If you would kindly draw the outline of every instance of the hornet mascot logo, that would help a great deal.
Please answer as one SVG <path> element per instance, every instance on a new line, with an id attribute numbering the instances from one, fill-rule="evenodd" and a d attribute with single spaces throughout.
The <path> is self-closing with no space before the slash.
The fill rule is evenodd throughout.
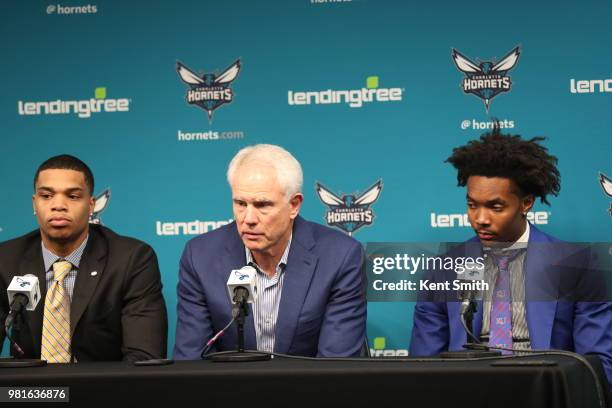
<path id="1" fill-rule="evenodd" d="M 612 179 L 611 179 L 604 174 L 600 172 L 600 183 L 604 191 L 607 195 L 607 196 L 612 198 Z M 612 216 L 612 203 L 611 201 L 609 212 L 610 216 Z"/>
<path id="2" fill-rule="evenodd" d="M 455 49 L 452 49 L 452 58 L 459 71 L 463 72 L 467 77 L 463 79 L 462 87 L 465 94 L 472 94 L 482 99 L 488 112 L 492 99 L 501 93 L 510 91 L 512 84 L 511 78 L 506 74 L 517 65 L 520 53 L 519 47 L 516 47 L 498 62 L 490 61 L 484 61 L 475 63 Z"/>
<path id="3" fill-rule="evenodd" d="M 111 192 L 110 188 L 106 188 L 95 200 L 95 203 L 93 212 L 89 219 L 89 223 L 96 224 L 102 224 L 100 217 L 101 213 L 105 210 L 108 205 L 111 196 Z"/>
<path id="4" fill-rule="evenodd" d="M 369 207 L 378 199 L 382 190 L 382 180 L 379 180 L 358 197 L 354 194 L 350 194 L 339 197 L 319 183 L 316 183 L 316 190 L 321 201 L 329 207 L 325 217 L 327 224 L 338 228 L 346 232 L 350 236 L 364 226 L 368 226 L 372 224 L 374 219 L 374 213 Z"/>
<path id="5" fill-rule="evenodd" d="M 232 82 L 236 79 L 241 68 L 240 60 L 237 60 L 218 76 L 212 73 L 205 73 L 200 76 L 192 71 L 180 62 L 177 61 L 177 72 L 182 81 L 189 85 L 189 89 L 186 96 L 186 100 L 189 104 L 197 106 L 206 111 L 210 122 L 214 111 L 223 104 L 232 102 L 233 98 L 233 92 L 229 87 Z"/>

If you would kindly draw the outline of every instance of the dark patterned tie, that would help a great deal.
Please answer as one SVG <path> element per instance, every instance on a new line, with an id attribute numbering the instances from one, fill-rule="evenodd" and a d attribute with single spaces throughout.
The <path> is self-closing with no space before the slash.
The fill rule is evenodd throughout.
<path id="1" fill-rule="evenodd" d="M 512 348 L 513 344 L 512 337 L 512 301 L 510 280 L 510 276 L 508 267 L 511 261 L 520 254 L 523 250 L 513 250 L 511 251 L 506 251 L 500 254 L 492 254 L 495 262 L 497 263 L 499 270 L 495 284 L 491 303 L 490 324 L 490 336 L 489 345 L 495 347 Z M 502 351 L 502 354 L 511 354 L 511 351 Z"/>

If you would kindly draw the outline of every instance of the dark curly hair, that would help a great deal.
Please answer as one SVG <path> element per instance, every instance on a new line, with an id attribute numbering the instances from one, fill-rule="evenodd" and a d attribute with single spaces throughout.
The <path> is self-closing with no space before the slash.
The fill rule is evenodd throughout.
<path id="1" fill-rule="evenodd" d="M 549 194 L 557 196 L 560 190 L 560 174 L 556 166 L 558 161 L 556 157 L 549 154 L 546 147 L 538 143 L 546 138 L 537 136 L 526 141 L 518 135 L 503 135 L 497 125 L 492 131 L 482 135 L 479 140 L 472 140 L 465 145 L 453 149 L 453 153 L 445 162 L 451 163 L 458 171 L 457 176 L 458 186 L 465 186 L 469 177 L 473 175 L 507 178 L 514 181 L 520 190 L 520 195 L 533 195 L 540 198 L 543 203 L 549 204 L 546 198 Z"/>

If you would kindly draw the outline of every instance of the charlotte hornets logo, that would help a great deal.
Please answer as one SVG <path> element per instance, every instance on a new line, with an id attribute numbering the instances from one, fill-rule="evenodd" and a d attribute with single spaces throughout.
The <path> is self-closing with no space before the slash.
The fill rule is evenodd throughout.
<path id="1" fill-rule="evenodd" d="M 362 194 L 358 196 L 355 194 L 343 195 L 340 197 L 333 193 L 318 182 L 316 184 L 316 190 L 321 201 L 329 207 L 325 217 L 327 224 L 345 231 L 350 236 L 362 227 L 371 225 L 375 217 L 373 211 L 370 207 L 379 197 L 382 190 L 382 180 L 379 180 Z"/>
<path id="2" fill-rule="evenodd" d="M 472 61 L 455 49 L 452 49 L 452 58 L 458 69 L 466 75 L 462 83 L 462 88 L 465 94 L 472 94 L 483 100 L 485 105 L 486 110 L 488 113 L 492 99 L 501 93 L 510 91 L 512 84 L 511 78 L 506 74 L 517 65 L 520 53 L 519 47 L 516 47 L 498 62 L 492 61 L 484 61 L 477 63 Z"/>
<path id="3" fill-rule="evenodd" d="M 215 110 L 224 104 L 232 102 L 234 95 L 232 89 L 229 88 L 230 84 L 236 79 L 241 68 L 240 60 L 237 60 L 218 76 L 212 73 L 205 73 L 201 75 L 196 74 L 180 62 L 177 61 L 177 72 L 182 81 L 186 83 L 189 87 L 186 98 L 188 104 L 197 106 L 207 112 L 209 120 L 210 121 Z"/>
<path id="4" fill-rule="evenodd" d="M 603 189 L 605 194 L 609 197 L 612 198 L 612 179 L 611 179 L 604 174 L 600 172 L 600 183 Z M 610 204 L 609 213 L 612 218 L 612 201 Z"/>
<path id="5" fill-rule="evenodd" d="M 110 200 L 111 192 L 110 188 L 105 189 L 100 195 L 96 197 L 95 202 L 93 213 L 91 214 L 89 219 L 89 223 L 96 224 L 102 224 L 100 216 L 102 212 L 106 209 Z"/>

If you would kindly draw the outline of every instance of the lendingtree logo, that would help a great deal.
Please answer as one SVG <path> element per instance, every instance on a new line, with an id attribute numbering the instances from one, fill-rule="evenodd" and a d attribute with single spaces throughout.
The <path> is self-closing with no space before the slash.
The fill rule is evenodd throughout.
<path id="1" fill-rule="evenodd" d="M 230 223 L 234 220 L 229 218 L 228 220 L 208 221 L 195 220 L 187 222 L 168 222 L 156 221 L 156 235 L 161 236 L 192 235 L 198 235 L 203 234 L 221 227 Z"/>
<path id="2" fill-rule="evenodd" d="M 387 343 L 385 337 L 375 337 L 372 342 L 372 347 L 370 350 L 371 357 L 397 357 L 408 356 L 408 349 L 386 349 Z"/>
<path id="3" fill-rule="evenodd" d="M 461 213 L 447 214 L 431 212 L 430 215 L 430 226 L 434 228 L 470 227 L 471 227 L 470 221 L 467 213 Z M 531 223 L 537 225 L 548 225 L 551 213 L 546 211 L 529 211 L 527 214 L 527 220 Z"/>
<path id="4" fill-rule="evenodd" d="M 570 92 L 574 94 L 577 93 L 612 93 L 612 79 L 583 80 L 570 79 Z"/>
<path id="5" fill-rule="evenodd" d="M 63 100 L 59 99 L 50 101 L 18 101 L 18 114 L 24 116 L 51 115 L 75 114 L 80 118 L 90 118 L 93 113 L 110 112 L 125 112 L 129 111 L 130 100 L 125 98 L 107 98 L 107 87 L 97 87 L 94 91 L 94 97 L 89 99 L 77 100 Z"/>
<path id="6" fill-rule="evenodd" d="M 402 101 L 405 90 L 402 88 L 383 88 L 379 87 L 379 76 L 370 76 L 366 78 L 366 86 L 360 89 L 334 90 L 330 89 L 319 91 L 288 91 L 288 105 L 308 105 L 347 104 L 352 108 L 361 108 L 365 103 L 382 102 L 397 102 Z"/>

